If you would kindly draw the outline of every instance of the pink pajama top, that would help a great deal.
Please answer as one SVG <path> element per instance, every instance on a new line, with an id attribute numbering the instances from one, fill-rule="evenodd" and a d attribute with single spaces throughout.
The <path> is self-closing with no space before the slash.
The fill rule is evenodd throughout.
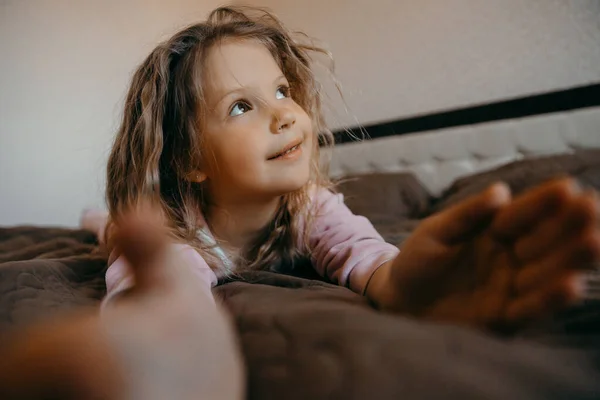
<path id="1" fill-rule="evenodd" d="M 363 293 L 370 278 L 379 266 L 396 257 L 399 251 L 396 246 L 386 243 L 367 218 L 353 214 L 343 201 L 343 195 L 333 193 L 325 189 L 318 189 L 312 197 L 317 212 L 310 227 L 309 238 L 310 258 L 313 266 L 320 275 L 339 285 L 348 287 L 356 293 Z M 217 284 L 217 277 L 200 254 L 191 247 L 183 244 L 174 244 L 175 248 L 192 266 L 199 279 L 200 285 L 199 290 L 204 291 L 212 299 L 211 288 Z M 112 297 L 134 285 L 133 275 L 124 257 L 119 257 L 109 267 L 106 273 L 107 294 L 103 302 L 108 302 Z"/>

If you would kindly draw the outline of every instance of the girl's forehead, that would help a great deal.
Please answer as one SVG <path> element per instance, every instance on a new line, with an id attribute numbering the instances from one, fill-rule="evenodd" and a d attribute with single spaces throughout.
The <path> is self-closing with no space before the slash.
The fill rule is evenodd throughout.
<path id="1" fill-rule="evenodd" d="M 211 47 L 208 52 L 204 67 L 206 85 L 209 92 L 229 91 L 246 87 L 257 87 L 266 84 L 272 84 L 274 79 L 282 75 L 280 67 L 265 45 L 255 40 L 228 40 Z"/>

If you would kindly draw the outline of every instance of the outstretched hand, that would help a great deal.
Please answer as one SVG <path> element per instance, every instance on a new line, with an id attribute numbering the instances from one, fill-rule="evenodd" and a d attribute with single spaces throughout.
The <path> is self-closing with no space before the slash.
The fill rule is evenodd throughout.
<path id="1" fill-rule="evenodd" d="M 600 204 L 597 193 L 592 190 L 583 191 L 575 181 L 568 179 L 563 179 L 550 182 L 530 191 L 517 199 L 498 213 L 492 224 L 491 231 L 499 241 L 509 246 L 512 260 L 517 267 L 513 272 L 511 289 L 515 300 L 505 311 L 505 320 L 515 324 L 525 323 L 580 301 L 586 294 L 585 276 L 589 270 L 597 267 L 600 260 Z"/>
<path id="2" fill-rule="evenodd" d="M 241 399 L 244 395 L 243 365 L 230 323 L 224 312 L 195 285 L 197 279 L 191 270 L 172 248 L 157 214 L 143 212 L 131 215 L 120 222 L 115 243 L 134 271 L 136 284 L 132 291 L 103 310 L 101 314 L 86 312 L 44 323 L 17 332 L 0 362 L 0 399 L 35 398 L 89 399 L 94 398 L 119 399 L 191 399 L 200 398 Z"/>
<path id="3" fill-rule="evenodd" d="M 498 183 L 482 193 L 425 220 L 405 242 L 398 257 L 377 272 L 367 293 L 380 308 L 417 317 L 489 328 L 512 328 L 565 307 L 577 300 L 582 293 L 578 284 L 581 270 L 600 258 L 600 241 L 598 233 L 598 213 L 593 194 L 583 193 L 571 180 L 561 180 L 547 183 L 524 194 L 513 201 L 508 187 Z"/>

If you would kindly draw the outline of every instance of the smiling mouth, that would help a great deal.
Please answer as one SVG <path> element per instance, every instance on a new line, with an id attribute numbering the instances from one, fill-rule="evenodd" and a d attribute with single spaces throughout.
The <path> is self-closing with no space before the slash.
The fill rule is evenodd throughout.
<path id="1" fill-rule="evenodd" d="M 302 141 L 301 141 L 285 148 L 280 152 L 275 155 L 268 158 L 268 160 L 273 160 L 277 159 L 282 158 L 296 151 L 301 147 Z"/>

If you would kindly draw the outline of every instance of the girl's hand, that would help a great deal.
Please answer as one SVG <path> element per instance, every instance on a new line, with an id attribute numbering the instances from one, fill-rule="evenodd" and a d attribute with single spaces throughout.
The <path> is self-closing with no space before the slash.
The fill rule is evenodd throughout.
<path id="1" fill-rule="evenodd" d="M 425 220 L 407 240 L 397 258 L 379 270 L 373 278 L 367 293 L 376 304 L 383 309 L 429 319 L 474 325 L 487 328 L 513 327 L 571 304 L 581 294 L 577 284 L 578 271 L 600 258 L 600 241 L 597 228 L 598 214 L 591 195 L 582 193 L 570 179 L 546 183 L 511 202 L 510 190 L 504 185 L 496 184 L 486 191 Z"/>
<path id="2" fill-rule="evenodd" d="M 135 272 L 136 285 L 129 294 L 110 305 L 99 315 L 95 312 L 81 312 L 51 321 L 47 321 L 16 332 L 9 342 L 4 342 L 6 349 L 0 362 L 0 399 L 40 399 L 50 397 L 64 399 L 180 399 L 203 398 L 241 399 L 244 395 L 245 383 L 243 365 L 231 323 L 221 308 L 198 289 L 194 273 L 168 244 L 169 240 L 158 214 L 141 212 L 120 221 L 115 243 Z"/>
<path id="3" fill-rule="evenodd" d="M 505 318 L 515 323 L 525 322 L 554 310 L 552 306 L 568 305 L 584 298 L 586 294 L 585 276 L 588 271 L 600 266 L 600 204 L 597 193 L 593 190 L 583 191 L 573 180 L 559 180 L 542 186 L 517 199 L 497 214 L 491 229 L 494 235 L 500 242 L 508 244 L 513 262 L 519 267 L 513 271 L 511 288 L 514 298 L 518 300 L 505 310 Z"/>

